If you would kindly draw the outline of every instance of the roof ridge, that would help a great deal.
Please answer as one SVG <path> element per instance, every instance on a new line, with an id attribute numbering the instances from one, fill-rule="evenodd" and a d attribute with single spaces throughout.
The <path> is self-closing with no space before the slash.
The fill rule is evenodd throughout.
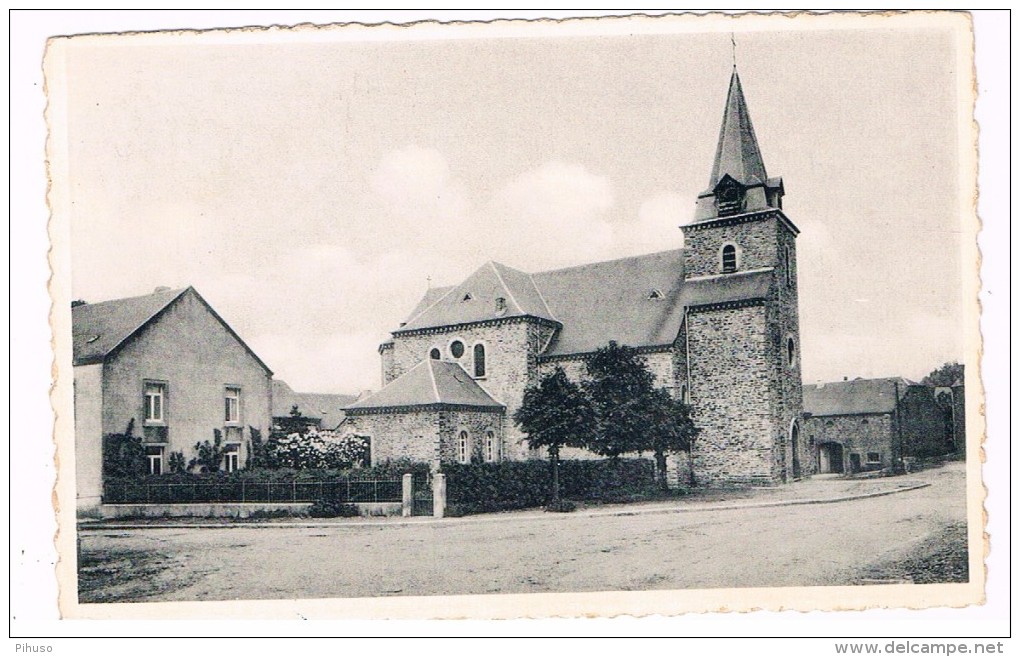
<path id="1" fill-rule="evenodd" d="M 457 289 L 458 285 L 453 285 L 443 294 L 437 298 L 434 302 L 425 308 L 415 316 L 406 320 L 404 324 L 410 324 L 412 323 L 430 310 Z M 436 289 L 442 289 L 441 287 Z"/>
<path id="2" fill-rule="evenodd" d="M 590 267 L 596 265 L 615 263 L 622 262 L 628 260 L 634 260 L 673 253 L 683 252 L 685 248 L 681 247 L 680 248 L 663 250 L 650 253 L 627 256 L 569 266 L 560 268 L 535 272 L 531 275 L 552 274 Z"/>
<path id="3" fill-rule="evenodd" d="M 171 305 L 181 298 L 189 290 L 195 291 L 191 285 L 177 290 L 171 290 L 166 292 L 173 292 L 172 296 L 156 310 L 133 329 L 126 333 L 124 337 L 109 349 L 104 356 L 104 360 L 119 349 L 123 345 L 163 312 Z M 159 293 L 154 292 L 148 295 L 140 295 L 137 297 L 128 297 L 120 299 L 111 300 L 103 303 L 116 302 L 152 296 Z"/>
<path id="4" fill-rule="evenodd" d="M 499 282 L 507 293 L 519 313 L 525 313 L 525 311 L 517 301 L 512 291 L 505 281 L 499 270 L 495 261 L 490 260 L 488 263 L 495 274 Z M 500 266 L 504 266 L 501 263 Z"/>
<path id="5" fill-rule="evenodd" d="M 439 391 L 435 376 L 435 371 L 433 366 L 433 362 L 435 359 L 429 358 L 425 359 L 428 363 L 428 368 L 429 376 L 436 403 L 442 403 L 442 398 Z"/>
<path id="6" fill-rule="evenodd" d="M 533 274 L 527 272 L 526 274 L 529 280 L 536 291 L 544 307 L 550 318 L 557 322 L 559 321 L 549 305 L 541 289 L 535 280 Z"/>

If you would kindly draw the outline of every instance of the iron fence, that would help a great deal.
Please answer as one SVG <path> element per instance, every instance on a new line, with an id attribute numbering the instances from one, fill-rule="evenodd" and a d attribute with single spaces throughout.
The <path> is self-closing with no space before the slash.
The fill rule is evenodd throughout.
<path id="1" fill-rule="evenodd" d="M 108 482 L 104 485 L 103 502 L 107 504 L 178 504 L 201 503 L 304 503 L 324 500 L 353 503 L 402 502 L 402 483 L 400 479 L 346 479 L 315 481 L 281 481 L 275 482 L 253 481 L 175 483 Z"/>

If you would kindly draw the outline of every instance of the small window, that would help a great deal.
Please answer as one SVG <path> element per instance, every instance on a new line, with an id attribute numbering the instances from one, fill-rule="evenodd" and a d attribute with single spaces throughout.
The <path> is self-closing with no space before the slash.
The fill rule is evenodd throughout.
<path id="1" fill-rule="evenodd" d="M 479 378 L 486 376 L 485 347 L 481 344 L 476 344 L 473 349 L 474 363 L 474 376 Z"/>
<path id="2" fill-rule="evenodd" d="M 452 355 L 455 359 L 459 359 L 464 355 L 465 349 L 463 342 L 457 340 L 450 344 L 450 351 Z"/>
<path id="3" fill-rule="evenodd" d="M 157 423 L 161 423 L 165 421 L 165 408 L 166 388 L 165 384 L 159 383 L 146 383 L 144 395 L 144 416 L 145 422 Z"/>
<path id="4" fill-rule="evenodd" d="M 790 336 L 787 340 L 787 348 L 788 366 L 792 368 L 796 365 L 796 345 L 794 339 Z"/>
<path id="5" fill-rule="evenodd" d="M 490 462 L 494 462 L 498 460 L 498 452 L 494 432 L 489 431 L 486 436 L 486 461 Z"/>
<path id="6" fill-rule="evenodd" d="M 441 353 L 439 349 L 437 348 L 432 348 L 430 352 L 430 358 L 434 360 L 439 360 L 441 357 Z"/>
<path id="7" fill-rule="evenodd" d="M 462 299 L 463 302 L 471 301 L 473 298 L 472 294 L 469 292 L 464 295 Z"/>
<path id="8" fill-rule="evenodd" d="M 737 253 L 735 245 L 725 245 L 722 250 L 721 257 L 722 271 L 725 273 L 735 272 L 737 269 Z"/>
<path id="9" fill-rule="evenodd" d="M 239 470 L 239 459 L 240 445 L 235 443 L 231 443 L 226 445 L 224 449 L 225 469 L 226 472 L 233 472 Z"/>
<path id="10" fill-rule="evenodd" d="M 833 421 L 831 420 L 829 420 L 825 422 L 825 427 L 832 427 L 833 425 Z"/>
<path id="11" fill-rule="evenodd" d="M 154 475 L 159 475 L 163 473 L 163 460 L 164 448 L 160 446 L 148 446 L 146 449 L 147 469 L 149 474 Z"/>
<path id="12" fill-rule="evenodd" d="M 507 310 L 506 299 L 503 297 L 497 297 L 495 300 L 495 310 L 496 314 L 500 315 L 505 314 Z"/>
<path id="13" fill-rule="evenodd" d="M 458 448 L 458 459 L 460 463 L 468 463 L 470 456 L 468 448 L 468 433 L 465 431 L 461 431 L 459 435 Z"/>
<path id="14" fill-rule="evenodd" d="M 684 404 L 689 404 L 690 401 L 689 396 L 689 392 L 687 384 L 682 384 L 680 390 L 680 401 Z"/>
<path id="15" fill-rule="evenodd" d="M 240 422 L 240 400 L 241 390 L 237 387 L 227 387 L 225 391 L 225 422 L 229 424 L 235 424 Z"/>
<path id="16" fill-rule="evenodd" d="M 867 452 L 867 462 L 870 464 L 876 464 L 881 463 L 881 457 L 880 453 L 874 452 Z"/>
<path id="17" fill-rule="evenodd" d="M 869 423 L 868 419 L 864 418 L 866 419 L 862 419 L 861 424 L 864 425 L 868 425 Z"/>
<path id="18" fill-rule="evenodd" d="M 652 289 L 648 296 L 648 300 L 658 300 L 662 299 L 662 292 L 657 289 Z"/>

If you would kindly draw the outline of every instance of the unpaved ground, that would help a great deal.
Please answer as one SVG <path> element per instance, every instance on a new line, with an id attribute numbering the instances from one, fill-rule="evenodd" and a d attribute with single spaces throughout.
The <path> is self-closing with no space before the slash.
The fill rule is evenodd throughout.
<path id="1" fill-rule="evenodd" d="M 883 578 L 881 567 L 909 561 L 928 545 L 942 545 L 948 528 L 966 521 L 963 465 L 954 464 L 910 477 L 931 483 L 930 487 L 881 497 L 831 504 L 745 509 L 605 516 L 512 514 L 410 524 L 367 523 L 330 526 L 239 526 L 197 529 L 180 527 L 85 531 L 80 532 L 82 562 L 97 565 L 109 554 L 134 554 L 140 577 L 132 577 L 132 560 L 122 558 L 109 586 L 101 578 L 83 579 L 82 601 L 263 599 L 699 588 L 832 585 L 859 583 L 863 577 Z M 142 574 L 162 560 L 171 565 L 155 574 Z"/>

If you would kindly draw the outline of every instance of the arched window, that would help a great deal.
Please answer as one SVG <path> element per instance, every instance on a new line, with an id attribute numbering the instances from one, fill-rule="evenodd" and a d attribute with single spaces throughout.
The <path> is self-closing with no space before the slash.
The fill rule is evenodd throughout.
<path id="1" fill-rule="evenodd" d="M 430 352 L 430 358 L 434 360 L 439 360 L 441 357 L 441 353 L 439 349 L 437 348 L 432 348 Z"/>
<path id="2" fill-rule="evenodd" d="M 787 349 L 788 365 L 791 369 L 796 365 L 796 344 L 793 337 L 788 337 L 787 342 Z"/>
<path id="3" fill-rule="evenodd" d="M 458 448 L 458 459 L 460 463 L 468 463 L 470 459 L 469 442 L 469 437 L 467 431 L 461 431 L 459 435 Z"/>
<path id="4" fill-rule="evenodd" d="M 486 452 L 485 459 L 489 462 L 494 462 L 499 460 L 498 448 L 496 441 L 494 432 L 488 431 L 486 437 Z"/>
<path id="5" fill-rule="evenodd" d="M 459 359 L 464 355 L 465 347 L 463 343 L 459 340 L 456 340 L 450 344 L 450 350 L 451 354 L 455 359 Z"/>
<path id="6" fill-rule="evenodd" d="M 684 404 L 689 404 L 690 400 L 689 397 L 689 393 L 688 386 L 682 383 L 680 391 L 680 401 Z"/>
<path id="7" fill-rule="evenodd" d="M 473 349 L 474 371 L 474 377 L 484 377 L 486 374 L 485 349 L 484 344 L 476 344 Z"/>
<path id="8" fill-rule="evenodd" d="M 735 272 L 737 269 L 737 251 L 735 246 L 731 244 L 727 244 L 722 248 L 721 255 L 721 263 L 723 273 Z"/>

